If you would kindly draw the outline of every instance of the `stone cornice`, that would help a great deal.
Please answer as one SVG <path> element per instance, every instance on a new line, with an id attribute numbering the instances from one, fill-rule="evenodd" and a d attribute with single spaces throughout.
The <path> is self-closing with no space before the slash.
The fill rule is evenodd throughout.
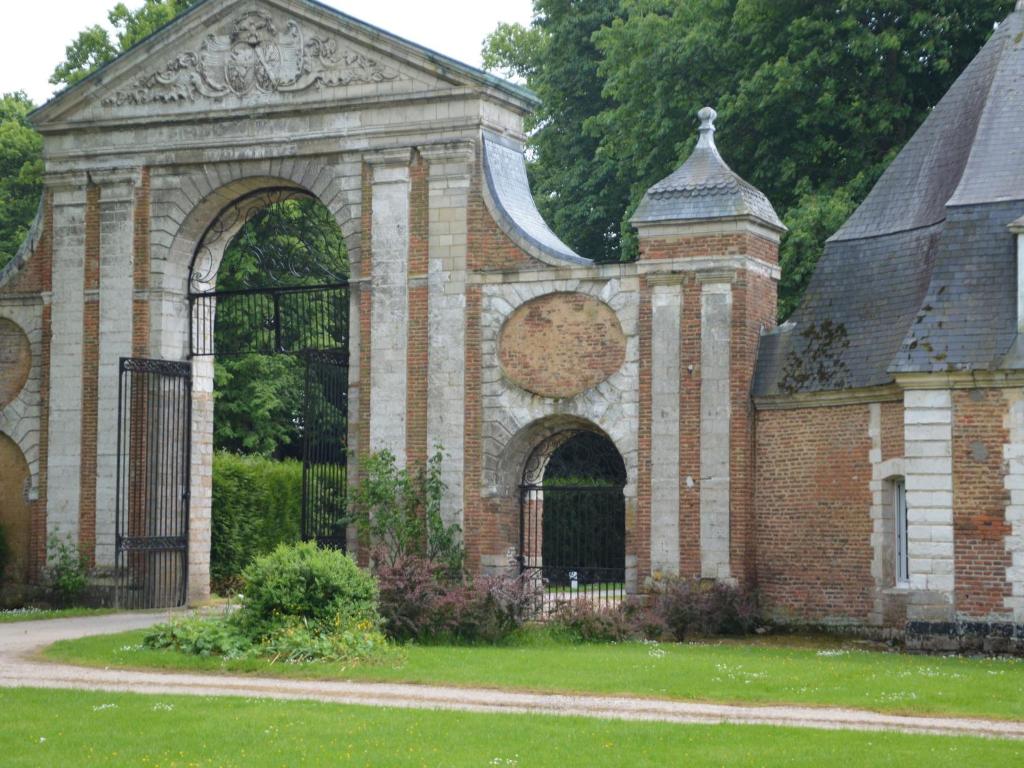
<path id="1" fill-rule="evenodd" d="M 887 402 L 901 402 L 903 398 L 903 389 L 897 385 L 886 385 L 875 387 L 853 389 L 755 397 L 754 403 L 757 410 L 762 411 L 794 410 L 821 407 L 830 407 Z"/>
<path id="2" fill-rule="evenodd" d="M 740 233 L 751 234 L 776 244 L 780 243 L 782 233 L 750 217 L 738 217 L 734 218 L 699 221 L 666 221 L 648 224 L 635 225 L 640 239 L 667 239 L 736 234 Z"/>
<path id="3" fill-rule="evenodd" d="M 957 389 L 998 388 L 1024 387 L 1024 370 L 986 370 L 982 371 L 968 371 L 925 373 L 913 373 L 899 374 L 895 376 L 897 383 L 904 389 L 938 389 L 942 390 Z"/>

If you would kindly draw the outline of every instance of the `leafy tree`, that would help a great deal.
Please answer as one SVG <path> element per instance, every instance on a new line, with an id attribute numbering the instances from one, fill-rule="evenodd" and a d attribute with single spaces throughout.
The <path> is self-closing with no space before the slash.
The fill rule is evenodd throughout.
<path id="1" fill-rule="evenodd" d="M 304 286 L 338 282 L 348 275 L 347 252 L 342 234 L 332 214 L 316 199 L 286 200 L 269 205 L 254 215 L 227 247 L 217 274 L 217 290 L 222 291 L 280 286 Z M 305 363 L 301 357 L 290 355 L 243 354 L 238 356 L 219 356 L 215 363 L 214 444 L 220 450 L 279 458 L 300 456 L 305 382 Z M 347 332 L 347 306 L 338 307 L 336 297 L 316 297 L 315 301 L 331 301 L 331 306 L 283 329 L 292 336 L 283 340 L 289 350 L 338 346 Z M 218 302 L 215 333 L 215 349 L 251 349 L 250 339 L 263 328 L 254 328 L 250 298 L 238 303 L 226 299 Z M 327 433 L 343 433 L 347 414 L 342 408 L 326 410 L 322 416 L 342 422 Z"/>
<path id="2" fill-rule="evenodd" d="M 66 47 L 66 60 L 56 67 L 49 81 L 54 85 L 71 86 L 160 28 L 200 0 L 145 0 L 144 4 L 136 10 L 131 10 L 123 3 L 118 3 L 108 14 L 108 21 L 113 26 L 116 39 L 112 39 L 107 29 L 99 25 L 93 25 L 82 31 L 75 40 Z"/>
<path id="3" fill-rule="evenodd" d="M 41 137 L 28 125 L 27 116 L 34 106 L 22 91 L 0 96 L 0 269 L 11 260 L 27 235 L 37 208 L 42 189 L 42 176 Z"/>
<path id="4" fill-rule="evenodd" d="M 990 35 L 994 25 L 1013 9 L 1013 0 L 849 0 L 833 4 L 799 0 L 621 0 L 618 4 L 535 0 L 536 19 L 528 30 L 501 28 L 488 39 L 489 64 L 525 78 L 546 102 L 532 143 L 535 153 L 533 177 L 546 185 L 537 189 L 543 200 L 573 201 L 572 208 L 593 212 L 594 222 L 550 216 L 554 228 L 572 244 L 583 243 L 619 227 L 624 258 L 636 254 L 627 220 L 646 188 L 678 166 L 695 144 L 694 115 L 700 107 L 710 103 L 719 110 L 720 144 L 733 169 L 767 193 L 791 231 L 782 246 L 784 276 L 780 291 L 780 315 L 793 310 L 829 235 L 840 225 Z M 588 175 L 604 183 L 608 167 L 615 168 L 613 182 L 625 190 L 626 203 L 611 211 L 607 194 L 579 181 Z M 579 138 L 587 153 L 544 152 L 545 142 L 560 131 Z M 600 93 L 600 98 L 582 100 L 578 81 L 563 74 L 565 50 L 571 50 L 577 70 L 588 74 L 586 94 Z M 589 35 L 590 44 L 569 48 L 565 31 L 555 37 L 559 19 Z M 601 21 L 575 10 L 600 6 L 606 14 Z M 581 108 L 576 112 L 557 108 L 561 98 Z"/>
<path id="5" fill-rule="evenodd" d="M 529 30 L 517 24 L 502 24 L 486 40 L 483 54 L 485 66 L 525 80 L 543 101 L 526 127 L 532 130 L 529 144 L 536 161 L 530 165 L 531 183 L 540 211 L 564 240 L 583 256 L 604 262 L 619 260 L 619 218 L 628 201 L 628 185 L 622 183 L 621 169 L 614 157 L 600 152 L 598 138 L 583 128 L 589 117 L 612 108 L 614 104 L 602 95 L 603 82 L 598 73 L 599 55 L 592 40 L 593 33 L 610 23 L 619 12 L 622 0 L 535 0 L 535 21 Z"/>

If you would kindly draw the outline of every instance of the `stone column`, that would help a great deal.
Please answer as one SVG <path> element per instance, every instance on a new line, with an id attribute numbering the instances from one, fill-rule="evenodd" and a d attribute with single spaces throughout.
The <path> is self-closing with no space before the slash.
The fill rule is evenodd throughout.
<path id="1" fill-rule="evenodd" d="M 731 372 L 730 368 L 732 319 L 732 288 L 729 282 L 712 282 L 712 276 L 702 285 L 701 302 L 701 347 L 700 532 L 701 576 L 710 579 L 731 579 L 730 556 L 730 483 Z"/>
<path id="2" fill-rule="evenodd" d="M 440 444 L 446 455 L 442 468 L 442 477 L 447 487 L 442 506 L 442 516 L 447 524 L 463 525 L 463 473 L 465 426 L 465 351 L 468 207 L 471 174 L 475 155 L 471 142 L 423 147 L 420 152 L 429 165 L 428 212 L 428 336 L 432 340 L 428 362 L 427 435 L 429 455 Z"/>
<path id="3" fill-rule="evenodd" d="M 906 390 L 904 397 L 905 475 L 907 494 L 909 574 L 911 591 L 907 619 L 921 621 L 948 621 L 954 616 L 954 554 L 952 456 L 952 398 L 950 390 Z"/>
<path id="4" fill-rule="evenodd" d="M 82 375 L 83 353 L 85 222 L 87 183 L 84 177 L 52 179 L 48 185 L 53 194 L 53 257 L 52 338 L 50 350 L 50 410 L 48 443 L 47 536 L 58 535 L 77 544 L 79 528 L 82 409 Z"/>
<path id="5" fill-rule="evenodd" d="M 651 392 L 652 396 L 651 447 L 651 510 L 650 533 L 651 570 L 654 577 L 678 575 L 680 564 L 680 426 L 679 412 L 681 384 L 680 375 L 680 328 L 682 304 L 682 287 L 679 275 L 649 277 L 652 290 Z"/>
<path id="6" fill-rule="evenodd" d="M 370 452 L 388 450 L 395 454 L 398 466 L 405 467 L 407 363 L 409 316 L 408 297 L 408 276 L 410 181 L 409 170 L 411 150 L 403 149 L 370 154 L 364 158 L 372 168 L 372 228 L 370 240 L 373 266 L 372 281 L 370 394 Z"/>

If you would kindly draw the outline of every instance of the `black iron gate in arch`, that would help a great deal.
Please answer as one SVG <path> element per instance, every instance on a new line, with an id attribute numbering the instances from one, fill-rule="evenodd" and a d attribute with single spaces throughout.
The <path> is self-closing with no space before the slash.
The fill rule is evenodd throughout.
<path id="1" fill-rule="evenodd" d="M 521 488 L 519 562 L 521 575 L 534 596 L 534 614 L 539 618 L 548 617 L 563 605 L 576 601 L 586 601 L 598 607 L 613 607 L 625 597 L 625 552 L 626 544 L 624 487 L 626 482 L 625 466 L 614 444 L 605 436 L 586 431 L 567 431 L 550 437 L 535 450 L 526 468 Z"/>
<path id="2" fill-rule="evenodd" d="M 192 363 L 132 358 L 121 358 L 119 378 L 115 521 L 115 602 L 121 608 L 158 608 L 182 606 L 187 598 L 189 509 L 190 492 Z"/>

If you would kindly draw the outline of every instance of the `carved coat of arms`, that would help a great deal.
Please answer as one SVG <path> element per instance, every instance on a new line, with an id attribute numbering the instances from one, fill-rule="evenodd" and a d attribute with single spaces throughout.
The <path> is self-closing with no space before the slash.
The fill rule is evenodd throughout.
<path id="1" fill-rule="evenodd" d="M 208 35 L 198 50 L 180 54 L 163 69 L 135 80 L 127 90 L 118 91 L 103 100 L 105 106 L 193 101 L 199 98 L 221 99 L 231 94 L 242 96 L 256 92 L 264 93 L 298 91 L 314 86 L 337 87 L 357 83 L 371 83 L 397 79 L 397 72 L 358 52 L 342 50 L 334 38 L 306 37 L 296 20 L 286 20 L 281 30 L 270 15 L 257 11 L 250 11 L 236 18 L 226 33 Z"/>

